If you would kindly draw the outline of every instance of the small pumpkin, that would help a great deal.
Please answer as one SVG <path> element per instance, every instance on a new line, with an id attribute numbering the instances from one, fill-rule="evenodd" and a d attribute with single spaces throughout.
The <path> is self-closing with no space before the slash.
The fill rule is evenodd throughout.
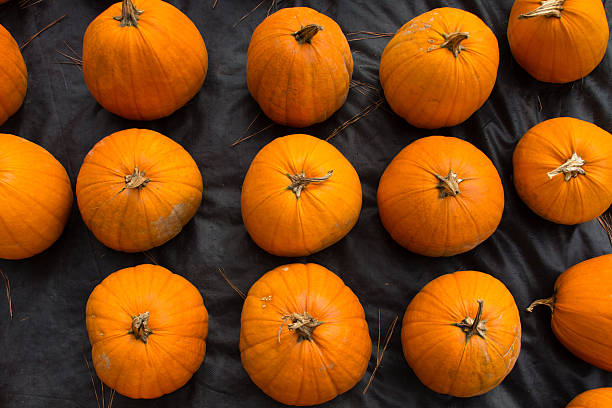
<path id="1" fill-rule="evenodd" d="M 521 327 L 519 315 L 514 299 L 503 283 L 488 274 L 475 271 L 460 271 L 440 276 L 429 283 L 411 300 L 403 318 L 401 340 L 405 358 L 420 381 L 433 391 L 458 397 L 469 397 L 483 394 L 500 384 L 512 369 L 519 355 L 521 346 Z"/>
<path id="2" fill-rule="evenodd" d="M 519 196 L 538 215 L 552 222 L 571 225 L 589 221 L 603 214 L 612 204 L 612 135 L 594 124 L 574 118 L 563 117 L 546 120 L 528 130 L 518 143 L 513 154 L 514 182 Z"/>
<path id="3" fill-rule="evenodd" d="M 250 93 L 267 116 L 275 122 L 283 125 L 295 127 L 305 127 L 326 120 L 343 105 L 347 97 L 353 70 L 353 60 L 347 40 L 338 24 L 327 16 L 307 7 L 282 8 L 269 16 L 255 29 L 250 42 L 247 55 L 247 85 Z"/>
<path id="4" fill-rule="evenodd" d="M 362 203 L 362 191 L 358 175 L 347 159 L 335 147 L 323 140 L 306 134 L 295 134 L 275 139 L 260 150 L 249 167 L 242 186 L 241 203 L 242 218 L 249 234 L 258 246 L 272 254 L 280 256 L 305 256 L 319 251 L 339 241 L 350 231 L 357 221 Z"/>
<path id="5" fill-rule="evenodd" d="M 86 307 L 86 325 L 92 348 L 92 360 L 96 373 L 102 382 L 123 395 L 133 398 L 156 398 L 182 387 L 198 369 L 202 363 L 206 352 L 206 339 L 208 331 L 208 314 L 199 291 L 188 280 L 160 266 L 144 264 L 114 272 L 97 285 L 89 297 Z"/>
<path id="6" fill-rule="evenodd" d="M 500 178 L 494 166 L 487 156 L 470 143 L 454 137 L 432 136 L 417 140 L 406 147 L 396 156 L 385 170 L 379 184 L 377 198 L 380 215 L 383 225 L 397 243 L 413 252 L 428 256 L 450 256 L 470 250 L 492 235 L 500 222 L 504 206 L 504 193 Z"/>
<path id="7" fill-rule="evenodd" d="M 153 0 L 124 0 L 111 6 L 97 17 L 87 28 L 83 41 L 83 71 L 85 82 L 94 98 L 107 110 L 124 118 L 136 120 L 151 120 L 167 116 L 186 104 L 202 87 L 208 69 L 208 57 L 205 44 L 198 30 L 189 18 L 176 8 L 165 1 Z"/>
<path id="8" fill-rule="evenodd" d="M 601 0 L 515 0 L 510 14 L 507 31 L 508 41 L 514 58 L 531 76 L 541 81 L 555 83 L 567 83 L 587 76 L 602 60 L 606 51 L 609 35 L 609 28 L 604 8 Z"/>
<path id="9" fill-rule="evenodd" d="M 603 388 L 597 388 L 586 391 L 576 396 L 565 408 L 608 408 L 612 406 L 612 387 L 605 387 Z"/>
<path id="10" fill-rule="evenodd" d="M 476 15 L 460 9 L 446 7 L 431 10 L 414 18 L 400 28 L 385 48 L 380 61 L 380 79 L 386 99 L 394 112 L 416 127 L 430 129 L 456 125 L 466 120 L 486 102 L 495 84 L 499 60 L 499 53 L 497 39 L 491 30 Z"/>
<path id="11" fill-rule="evenodd" d="M 76 189 L 78 205 L 85 224 L 104 245 L 119 251 L 132 252 L 144 251 L 163 244 L 178 234 L 186 223 L 195 215 L 202 199 L 203 184 L 200 171 L 189 153 L 177 143 L 162 134 L 147 129 L 128 129 L 111 134 L 96 144 L 86 156 L 78 175 Z"/>
<path id="12" fill-rule="evenodd" d="M 301 406 L 320 404 L 330 400 L 352 388 L 364 375 L 372 350 L 372 346 L 364 311 L 358 299 L 339 277 L 324 267 L 311 263 L 279 266 L 263 275 L 250 289 L 244 304 L 241 317 L 240 348 L 242 364 L 253 382 L 270 397 L 284 404 Z"/>
<path id="13" fill-rule="evenodd" d="M 546 305 L 552 310 L 552 329 L 555 335 L 564 346 L 575 355 L 588 363 L 608 371 L 612 371 L 612 292 L 612 253 L 590 259 L 579 263 L 569 268 L 558 277 L 554 285 L 553 295 L 549 298 L 534 301 L 527 309 L 530 313 L 537 305 Z"/>
<path id="14" fill-rule="evenodd" d="M 14 39 L 8 31 L 0 24 L 0 51 L 3 57 L 2 68 L 0 71 L 0 126 L 20 108 L 26 95 L 27 85 L 27 69 L 19 47 Z"/>
<path id="15" fill-rule="evenodd" d="M 70 180 L 63 166 L 44 148 L 18 136 L 0 133 L 0 205 L 0 259 L 24 259 L 40 253 L 52 245 L 60 236 L 68 220 L 71 211 L 73 196 Z"/>

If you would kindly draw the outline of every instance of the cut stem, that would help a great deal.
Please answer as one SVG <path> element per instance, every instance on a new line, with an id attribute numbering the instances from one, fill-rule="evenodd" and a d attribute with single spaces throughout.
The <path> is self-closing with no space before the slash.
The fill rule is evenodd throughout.
<path id="1" fill-rule="evenodd" d="M 125 185 L 124 189 L 133 189 L 135 188 L 140 189 L 146 186 L 151 180 L 146 177 L 146 173 L 144 171 L 140 172 L 137 166 L 133 173 L 125 176 L 125 181 L 126 185 Z"/>
<path id="2" fill-rule="evenodd" d="M 586 163 L 575 151 L 572 156 L 563 164 L 552 171 L 546 173 L 551 180 L 555 175 L 563 173 L 566 182 L 570 180 L 571 178 L 576 177 L 581 174 L 586 175 L 585 170 L 581 167 Z"/>
<path id="3" fill-rule="evenodd" d="M 299 200 L 302 190 L 309 184 L 315 182 L 323 182 L 327 180 L 332 176 L 333 170 L 330 170 L 325 176 L 321 177 L 306 177 L 305 173 L 302 169 L 302 172 L 297 174 L 293 175 L 286 173 L 287 176 L 291 181 L 293 183 L 286 188 L 292 190 L 295 195 Z"/>
<path id="4" fill-rule="evenodd" d="M 487 330 L 485 324 L 487 320 L 481 320 L 482 318 L 483 307 L 484 301 L 478 298 L 478 310 L 475 318 L 473 319 L 469 316 L 465 318 L 459 323 L 453 323 L 453 325 L 458 327 L 462 329 L 466 334 L 466 344 L 473 335 L 477 335 L 486 340 L 486 332 Z"/>
<path id="5" fill-rule="evenodd" d="M 292 33 L 294 37 L 299 44 L 303 44 L 306 43 L 311 44 L 312 38 L 316 35 L 318 31 L 322 31 L 323 27 L 319 25 L 315 24 L 309 24 L 302 27 L 299 31 Z"/>
<path id="6" fill-rule="evenodd" d="M 446 48 L 451 51 L 456 58 L 457 58 L 461 51 L 465 49 L 461 44 L 461 42 L 469 37 L 469 32 L 454 32 L 447 34 L 443 34 L 445 42 L 440 45 L 440 48 Z"/>
<path id="7" fill-rule="evenodd" d="M 551 310 L 551 312 L 555 312 L 554 311 L 555 296 L 553 295 L 554 296 L 544 299 L 540 299 L 535 301 L 528 307 L 525 309 L 529 312 L 532 312 L 534 308 L 535 307 L 539 305 L 544 305 L 548 306 Z"/>
<path id="8" fill-rule="evenodd" d="M 434 173 L 439 182 L 436 187 L 440 190 L 439 198 L 444 198 L 450 196 L 456 196 L 460 194 L 459 183 L 465 180 L 457 178 L 457 174 L 450 168 L 448 175 L 444 177 Z"/>
<path id="9" fill-rule="evenodd" d="M 149 313 L 148 311 L 137 316 L 132 316 L 132 324 L 130 334 L 133 334 L 136 339 L 142 341 L 146 344 L 149 336 L 154 333 L 148 326 Z"/>
<path id="10" fill-rule="evenodd" d="M 145 11 L 137 9 L 131 0 L 122 0 L 122 12 L 121 16 L 117 16 L 113 17 L 115 20 L 120 21 L 120 27 L 131 26 L 138 27 L 138 21 L 141 14 Z"/>
<path id="11" fill-rule="evenodd" d="M 519 15 L 518 19 L 527 19 L 536 17 L 540 16 L 561 18 L 561 12 L 564 8 L 563 7 L 565 0 L 544 0 L 540 2 L 541 6 L 530 12 Z"/>
<path id="12" fill-rule="evenodd" d="M 278 336 L 278 340 L 280 344 L 280 336 L 284 325 L 287 320 L 292 322 L 288 324 L 288 329 L 296 332 L 299 335 L 298 342 L 304 340 L 312 341 L 312 334 L 315 328 L 324 323 L 319 321 L 310 315 L 306 312 L 302 313 L 304 314 L 292 313 L 291 315 L 287 315 L 283 316 L 282 324 L 279 330 Z"/>

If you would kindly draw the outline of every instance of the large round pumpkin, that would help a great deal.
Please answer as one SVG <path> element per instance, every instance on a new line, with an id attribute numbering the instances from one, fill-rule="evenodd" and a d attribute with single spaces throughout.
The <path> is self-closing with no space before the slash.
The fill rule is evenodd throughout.
<path id="1" fill-rule="evenodd" d="M 92 359 L 95 370 L 101 381 L 121 394 L 133 398 L 155 398 L 174 391 L 184 385 L 201 366 L 206 350 L 206 338 L 208 331 L 208 314 L 199 291 L 186 279 L 160 266 L 146 264 L 120 270 L 108 276 L 91 293 L 86 306 L 86 322 L 88 334 L 92 347 Z"/>
<path id="2" fill-rule="evenodd" d="M 159 133 L 143 129 L 130 129 L 114 133 L 98 142 L 86 156 L 77 178 L 76 191 L 78 205 L 85 224 L 104 245 L 117 250 L 129 252 L 143 251 L 163 244 L 178 234 L 186 223 L 194 216 L 201 202 L 203 187 L 201 173 L 191 156 L 179 144 Z"/>
<path id="3" fill-rule="evenodd" d="M 589 74 L 602 60 L 606 51 L 609 35 L 609 28 L 602 0 L 515 0 L 509 18 L 507 33 L 509 44 L 514 58 L 530 75 L 541 81 L 555 83 L 565 83 L 579 79 Z"/>
<path id="4" fill-rule="evenodd" d="M 335 243 L 345 236 L 356 223 L 361 209 L 362 193 L 359 178 L 355 170 L 345 157 L 334 147 L 324 140 L 303 134 L 294 134 L 276 139 L 261 149 L 252 162 L 243 183 L 241 199 L 241 210 L 245 227 L 255 243 L 268 252 L 280 256 L 303 256 L 317 252 Z"/>
<path id="5" fill-rule="evenodd" d="M 20 108 L 26 94 L 27 84 L 27 69 L 18 45 L 9 32 L 0 24 L 0 52 L 2 56 L 2 66 L 0 70 L 0 126 Z"/>
<path id="6" fill-rule="evenodd" d="M 201 88 L 207 72 L 208 58 L 204 42 L 198 30 L 188 17 L 168 2 L 157 0 L 123 0 L 123 3 L 114 4 L 97 17 L 86 30 L 83 42 L 83 71 L 86 85 L 96 100 L 107 110 L 124 118 L 138 120 L 150 120 L 168 116 L 188 102 Z"/>
<path id="7" fill-rule="evenodd" d="M 513 155 L 514 175 L 514 183 L 521 198 L 535 213 L 546 219 L 556 223 L 572 225 L 589 221 L 601 215 L 612 203 L 612 135 L 592 123 L 569 117 L 562 117 L 544 121 L 531 128 L 521 139 L 517 145 Z"/>
<path id="8" fill-rule="evenodd" d="M 496 80 L 499 57 L 498 43 L 494 33 L 476 16 L 466 11 L 454 8 L 438 8 L 417 16 L 401 27 L 385 48 L 380 61 L 380 79 L 386 99 L 393 110 L 411 124 L 417 127 L 430 129 L 456 125 L 464 121 L 483 105 L 491 93 Z"/>
<path id="9" fill-rule="evenodd" d="M 605 387 L 603 388 L 597 388 L 586 391 L 576 396 L 565 408 L 607 408 L 612 407 L 612 387 Z"/>
<path id="10" fill-rule="evenodd" d="M 494 166 L 485 154 L 469 143 L 455 137 L 430 136 L 416 141 L 404 148 L 387 167 L 380 180 L 377 197 L 380 216 L 383 224 L 394 240 L 411 251 L 428 256 L 450 256 L 470 250 L 492 235 L 500 221 L 504 206 L 504 193 L 500 178 Z"/>
<path id="11" fill-rule="evenodd" d="M 62 233 L 70 214 L 73 198 L 70 180 L 64 168 L 50 153 L 40 146 L 25 139 L 9 134 L 0 134 L 0 259 L 23 259 L 42 252 L 54 243 Z"/>
<path id="12" fill-rule="evenodd" d="M 487 274 L 475 271 L 461 271 L 438 277 L 426 285 L 411 301 L 405 313 L 402 324 L 401 341 L 406 360 L 419 379 L 428 387 L 436 392 L 461 397 L 470 397 L 485 393 L 499 385 L 512 369 L 519 355 L 521 346 L 521 326 L 518 310 L 511 294 L 502 282 Z"/>
<path id="13" fill-rule="evenodd" d="M 559 341 L 570 351 L 583 360 L 604 370 L 612 371 L 612 253 L 581 262 L 568 269 L 559 276 L 554 285 L 553 294 L 550 298 L 534 301 L 527 310 L 531 312 L 536 305 L 547 305 L 552 310 L 552 329 Z"/>
<path id="14" fill-rule="evenodd" d="M 358 299 L 339 277 L 324 267 L 313 263 L 284 265 L 269 271 L 252 286 L 245 301 L 241 317 L 240 348 L 242 364 L 254 383 L 268 395 L 281 403 L 300 406 L 319 404 L 330 400 L 352 388 L 364 375 L 372 351 L 368 328 L 363 309 Z"/>
<path id="15" fill-rule="evenodd" d="M 253 34 L 249 45 L 247 57 L 247 83 L 249 91 L 268 117 L 279 124 L 295 127 L 305 127 L 326 120 L 343 105 L 348 95 L 349 85 L 353 70 L 353 60 L 347 40 L 338 24 L 327 16 L 307 7 L 282 8 L 268 17 L 257 27 Z"/>

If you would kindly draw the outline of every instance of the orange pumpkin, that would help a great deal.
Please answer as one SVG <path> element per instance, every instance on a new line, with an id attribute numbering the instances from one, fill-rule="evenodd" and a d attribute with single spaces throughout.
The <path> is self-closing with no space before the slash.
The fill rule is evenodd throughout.
<path id="1" fill-rule="evenodd" d="M 514 175 L 514 183 L 521 198 L 536 214 L 552 222 L 571 225 L 589 221 L 601 215 L 612 203 L 612 135 L 592 123 L 569 117 L 562 117 L 544 121 L 533 127 L 523 136 L 517 145 L 513 155 Z"/>
<path id="2" fill-rule="evenodd" d="M 86 156 L 77 178 L 76 191 L 78 205 L 85 224 L 104 245 L 120 251 L 131 252 L 144 251 L 163 244 L 178 234 L 186 223 L 194 216 L 201 202 L 203 187 L 201 173 L 191 156 L 179 144 L 159 133 L 143 129 L 130 129 L 114 133 L 98 142 Z"/>
<path id="3" fill-rule="evenodd" d="M 456 125 L 464 121 L 483 105 L 490 95 L 496 80 L 499 56 L 497 39 L 491 30 L 475 15 L 463 10 L 445 7 L 432 10 L 418 16 L 401 27 L 386 47 L 382 55 L 380 65 L 380 79 L 386 99 L 393 110 L 413 126 L 430 129 Z"/>
<path id="4" fill-rule="evenodd" d="M 0 259 L 23 259 L 39 253 L 51 246 L 60 236 L 68 220 L 71 210 L 73 198 L 70 180 L 63 166 L 46 150 L 40 146 L 17 136 L 0 133 L 0 206 Z"/>
<path id="5" fill-rule="evenodd" d="M 515 0 L 511 11 L 508 24 L 507 35 L 512 54 L 521 67 L 537 80 L 554 83 L 566 83 L 585 77 L 601 62 L 606 51 L 609 35 L 608 23 L 603 5 L 601 0 Z"/>
<path id="6" fill-rule="evenodd" d="M 576 396 L 565 408 L 608 408 L 612 406 L 612 388 L 607 387 L 605 388 L 599 388 L 586 391 Z"/>
<path id="7" fill-rule="evenodd" d="M 469 143 L 458 138 L 438 136 L 431 136 L 417 140 L 402 150 L 387 167 L 380 181 L 377 197 L 380 216 L 383 224 L 394 240 L 411 251 L 428 256 L 450 256 L 470 250 L 492 235 L 500 221 L 504 206 L 504 193 L 500 178 L 494 166 L 485 154 Z"/>
<path id="8" fill-rule="evenodd" d="M 461 271 L 441 276 L 428 283 L 411 301 L 403 318 L 401 340 L 406 360 L 419 379 L 428 387 L 436 392 L 461 397 L 470 397 L 485 393 L 499 385 L 512 369 L 519 355 L 521 346 L 521 326 L 518 310 L 511 294 L 502 282 L 487 274 L 475 271 Z"/>
<path id="9" fill-rule="evenodd" d="M 319 404 L 330 400 L 352 388 L 363 376 L 367 367 L 372 347 L 364 311 L 358 299 L 339 277 L 324 267 L 312 263 L 280 266 L 268 272 L 252 286 L 245 301 L 241 317 L 240 348 L 242 364 L 254 383 L 268 395 L 281 403 L 300 406 Z"/>
<path id="10" fill-rule="evenodd" d="M 0 51 L 2 55 L 2 69 L 0 69 L 0 126 L 20 108 L 26 95 L 27 85 L 27 69 L 18 45 L 9 32 L 0 24 Z"/>
<path id="11" fill-rule="evenodd" d="M 202 363 L 206 352 L 206 339 L 208 331 L 208 314 L 199 291 L 186 279 L 160 266 L 143 264 L 135 267 L 122 269 L 108 276 L 91 293 L 86 306 L 86 322 L 88 334 L 92 347 L 92 361 L 97 374 L 101 381 L 121 394 L 133 398 L 155 398 L 174 391 L 184 385 L 198 369 Z"/>
<path id="12" fill-rule="evenodd" d="M 97 17 L 86 30 L 83 42 L 83 72 L 86 85 L 98 103 L 111 112 L 128 119 L 141 120 L 150 120 L 168 116 L 186 104 L 202 87 L 208 69 L 208 56 L 204 42 L 198 30 L 188 17 L 167 2 L 156 0 L 123 0 L 123 2 L 114 4 Z"/>
<path id="13" fill-rule="evenodd" d="M 327 16 L 307 7 L 282 8 L 267 18 L 254 30 L 249 46 L 247 57 L 247 83 L 250 93 L 268 117 L 279 124 L 295 127 L 305 127 L 326 120 L 343 105 L 347 97 L 353 69 L 353 60 L 347 40 L 338 24 Z"/>
<path id="14" fill-rule="evenodd" d="M 324 140 L 303 134 L 294 134 L 276 139 L 268 144 L 256 155 L 247 173 L 242 187 L 241 206 L 243 221 L 248 232 L 257 245 L 272 254 L 280 256 L 303 256 L 317 252 L 335 243 L 344 237 L 356 223 L 361 209 L 362 193 L 359 178 L 355 170 L 345 157 L 334 147 Z"/>
<path id="15" fill-rule="evenodd" d="M 570 351 L 583 360 L 604 370 L 612 371 L 612 304 L 612 253 L 590 259 L 579 263 L 566 270 L 557 279 L 554 285 L 553 294 L 550 298 L 534 301 L 527 310 L 531 312 L 536 305 L 547 305 L 552 310 L 552 329 L 559 341 Z"/>

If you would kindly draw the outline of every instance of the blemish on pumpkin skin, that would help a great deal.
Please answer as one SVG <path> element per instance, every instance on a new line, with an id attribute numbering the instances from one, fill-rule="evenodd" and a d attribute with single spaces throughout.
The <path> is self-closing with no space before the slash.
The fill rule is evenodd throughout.
<path id="1" fill-rule="evenodd" d="M 109 370 L 111 367 L 111 363 L 109 358 L 104 352 L 99 355 L 99 356 L 102 366 L 105 370 Z"/>

